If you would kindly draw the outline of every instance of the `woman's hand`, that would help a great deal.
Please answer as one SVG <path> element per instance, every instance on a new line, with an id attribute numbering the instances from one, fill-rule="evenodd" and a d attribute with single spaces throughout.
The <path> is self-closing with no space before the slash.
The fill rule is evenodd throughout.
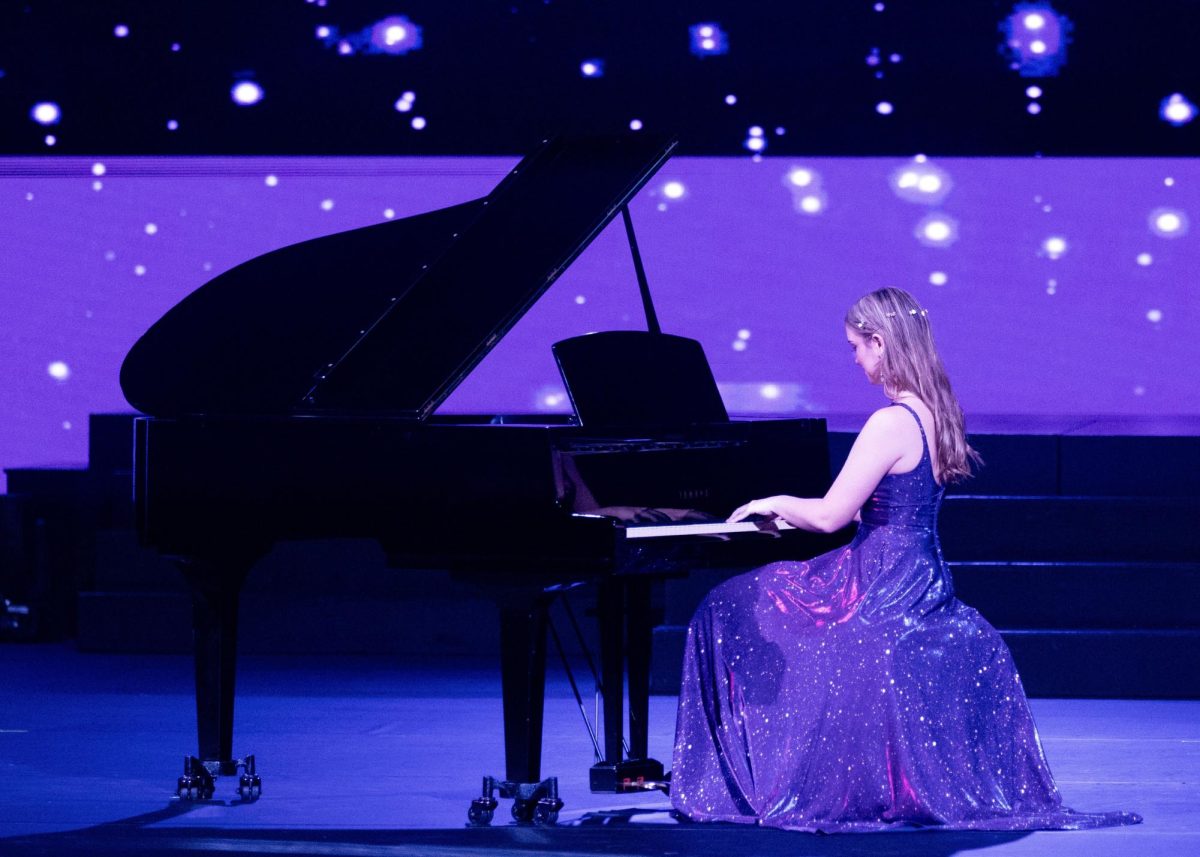
<path id="1" fill-rule="evenodd" d="M 774 498 L 764 498 L 751 501 L 735 510 L 726 521 L 730 523 L 739 522 L 753 515 L 763 516 L 768 519 L 773 519 L 779 516 L 773 509 Z"/>

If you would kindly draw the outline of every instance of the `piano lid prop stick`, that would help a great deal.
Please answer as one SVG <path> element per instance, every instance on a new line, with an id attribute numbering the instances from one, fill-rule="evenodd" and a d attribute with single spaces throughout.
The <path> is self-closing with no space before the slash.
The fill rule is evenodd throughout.
<path id="1" fill-rule="evenodd" d="M 629 241 L 647 322 L 648 330 L 652 333 L 658 334 L 662 332 L 652 301 L 640 253 L 634 231 L 630 213 L 627 205 L 620 208 Z"/>

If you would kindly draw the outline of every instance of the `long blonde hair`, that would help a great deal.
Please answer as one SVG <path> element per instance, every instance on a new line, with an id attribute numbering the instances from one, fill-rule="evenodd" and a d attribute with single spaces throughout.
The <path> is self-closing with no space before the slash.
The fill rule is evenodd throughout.
<path id="1" fill-rule="evenodd" d="M 881 380 L 886 394 L 893 396 L 905 391 L 914 393 L 929 407 L 933 415 L 938 455 L 938 481 L 944 483 L 961 481 L 972 476 L 972 464 L 982 464 L 981 457 L 967 444 L 964 417 L 935 346 L 927 313 L 908 292 L 895 288 L 884 288 L 861 297 L 847 312 L 845 325 L 866 339 L 878 334 L 884 344 L 880 369 Z"/>

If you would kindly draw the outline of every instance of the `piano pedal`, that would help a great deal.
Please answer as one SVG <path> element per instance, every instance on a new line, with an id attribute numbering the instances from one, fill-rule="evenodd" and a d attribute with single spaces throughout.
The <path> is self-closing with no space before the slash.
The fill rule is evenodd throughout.
<path id="1" fill-rule="evenodd" d="M 590 768 L 589 777 L 590 790 L 594 793 L 624 793 L 662 789 L 669 780 L 669 775 L 664 773 L 662 763 L 652 758 L 644 759 L 626 759 L 617 763 L 601 762 Z"/>
<path id="2" fill-rule="evenodd" d="M 521 825 L 550 826 L 556 824 L 561 810 L 564 805 L 558 795 L 557 778 L 551 777 L 536 783 L 518 783 L 510 781 L 501 781 L 489 776 L 484 776 L 481 796 L 473 800 L 468 810 L 468 826 L 487 826 L 491 824 L 498 804 L 495 796 L 512 799 L 511 814 L 515 822 Z"/>

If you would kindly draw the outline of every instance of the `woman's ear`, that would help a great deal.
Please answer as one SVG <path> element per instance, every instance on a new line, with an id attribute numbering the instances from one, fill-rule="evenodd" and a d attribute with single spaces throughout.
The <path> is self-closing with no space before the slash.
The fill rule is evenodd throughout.
<path id="1" fill-rule="evenodd" d="M 877 347 L 878 349 L 882 350 L 884 343 L 879 333 L 873 333 L 870 338 L 871 343 Z"/>

